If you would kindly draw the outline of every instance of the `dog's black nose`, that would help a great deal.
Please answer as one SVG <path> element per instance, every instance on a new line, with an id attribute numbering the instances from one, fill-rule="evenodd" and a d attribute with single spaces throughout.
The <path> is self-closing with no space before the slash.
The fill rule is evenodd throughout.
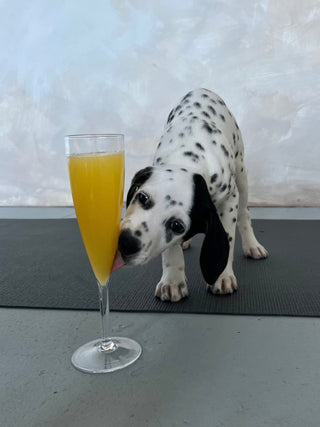
<path id="1" fill-rule="evenodd" d="M 133 255 L 138 252 L 141 248 L 141 241 L 133 235 L 130 229 L 125 229 L 121 231 L 119 238 L 118 244 L 118 248 L 120 252 L 122 257 L 124 260 L 132 255 Z"/>

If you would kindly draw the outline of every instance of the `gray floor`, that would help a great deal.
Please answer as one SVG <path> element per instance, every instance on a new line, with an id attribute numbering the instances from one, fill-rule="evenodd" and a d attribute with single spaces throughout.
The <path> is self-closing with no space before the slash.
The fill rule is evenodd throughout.
<path id="1" fill-rule="evenodd" d="M 140 342 L 144 353 L 135 364 L 121 371 L 105 375 L 89 375 L 78 372 L 70 364 L 71 354 L 79 345 L 99 335 L 99 320 L 97 312 L 20 309 L 0 309 L 1 352 L 0 361 L 0 426 L 9 427 L 49 426 L 66 427 L 99 426 L 168 427 L 174 426 L 213 427 L 258 427 L 262 426 L 315 427 L 320 426 L 320 318 L 297 318 L 167 314 L 111 313 L 112 332 L 116 335 L 130 336 Z M 0 217 L 47 217 L 71 217 L 75 214 L 71 208 L 0 208 Z M 256 209 L 251 209 L 253 218 L 320 219 L 320 209 Z"/>

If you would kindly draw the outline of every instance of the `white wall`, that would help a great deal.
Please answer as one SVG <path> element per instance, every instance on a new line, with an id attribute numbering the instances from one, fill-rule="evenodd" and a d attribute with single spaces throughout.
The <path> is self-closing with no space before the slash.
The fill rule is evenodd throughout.
<path id="1" fill-rule="evenodd" d="M 246 162 L 249 174 L 251 204 L 288 205 L 320 205 L 320 140 L 319 78 L 320 74 L 320 4 L 318 0 L 231 0 L 227 1 L 177 0 L 103 0 L 97 1 L 3 0 L 0 4 L 0 205 L 67 205 L 72 203 L 65 164 L 63 136 L 68 133 L 121 132 L 126 135 L 127 187 L 134 171 L 150 163 L 168 113 L 177 100 L 192 88 L 204 87 L 217 91 L 224 99 L 237 118 L 246 143 Z"/>

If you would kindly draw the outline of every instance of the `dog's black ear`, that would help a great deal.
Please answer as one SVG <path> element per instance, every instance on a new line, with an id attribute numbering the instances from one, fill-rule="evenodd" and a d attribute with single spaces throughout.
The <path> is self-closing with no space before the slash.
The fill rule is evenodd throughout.
<path id="1" fill-rule="evenodd" d="M 138 188 L 146 182 L 151 176 L 153 172 L 153 166 L 149 166 L 145 168 L 138 171 L 134 176 L 132 180 L 130 188 L 127 194 L 126 205 L 127 209 L 132 199 Z"/>
<path id="2" fill-rule="evenodd" d="M 221 222 L 211 198 L 204 178 L 200 174 L 195 174 L 193 178 L 194 180 L 194 196 L 193 205 L 190 214 L 191 222 L 191 226 L 187 234 L 183 239 L 187 240 L 197 233 L 205 233 L 205 237 L 202 245 L 200 257 L 200 265 L 203 276 L 206 282 L 211 285 L 214 284 L 227 265 L 229 254 L 229 245 L 228 236 Z"/>

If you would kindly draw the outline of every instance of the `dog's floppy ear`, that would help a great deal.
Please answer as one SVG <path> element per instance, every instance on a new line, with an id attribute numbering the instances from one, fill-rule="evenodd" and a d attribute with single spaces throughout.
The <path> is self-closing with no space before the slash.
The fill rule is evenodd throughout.
<path id="1" fill-rule="evenodd" d="M 191 226 L 187 234 L 183 239 L 187 240 L 197 233 L 205 233 L 205 237 L 202 245 L 200 257 L 200 265 L 203 276 L 206 282 L 211 285 L 214 284 L 227 265 L 229 253 L 229 245 L 228 236 L 221 222 L 211 198 L 204 178 L 200 174 L 195 174 L 193 178 L 194 180 L 194 196 L 193 205 L 190 214 L 191 222 Z"/>
<path id="2" fill-rule="evenodd" d="M 132 180 L 130 188 L 127 194 L 126 205 L 127 209 L 132 199 L 138 188 L 142 185 L 149 179 L 152 174 L 153 170 L 153 166 L 149 166 L 145 168 L 138 171 L 134 176 Z"/>

